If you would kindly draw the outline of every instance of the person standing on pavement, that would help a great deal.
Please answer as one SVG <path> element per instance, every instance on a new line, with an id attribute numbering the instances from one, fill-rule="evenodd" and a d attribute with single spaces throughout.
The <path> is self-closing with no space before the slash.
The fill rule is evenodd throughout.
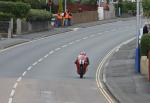
<path id="1" fill-rule="evenodd" d="M 146 23 L 143 28 L 143 34 L 147 34 L 149 31 L 148 32 L 148 27 Z"/>
<path id="2" fill-rule="evenodd" d="M 68 22 L 69 16 L 68 10 L 66 10 L 64 14 L 64 26 L 68 26 Z"/>
<path id="3" fill-rule="evenodd" d="M 68 26 L 71 26 L 72 24 L 72 14 L 69 10 L 68 12 L 69 15 L 68 20 Z"/>
<path id="4" fill-rule="evenodd" d="M 62 25 L 62 21 L 63 17 L 62 17 L 61 13 L 57 13 L 57 27 L 63 26 Z"/>

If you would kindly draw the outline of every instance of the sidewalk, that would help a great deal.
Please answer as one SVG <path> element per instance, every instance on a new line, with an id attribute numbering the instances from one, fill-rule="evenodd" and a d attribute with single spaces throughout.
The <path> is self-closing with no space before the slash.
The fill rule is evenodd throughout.
<path id="1" fill-rule="evenodd" d="M 148 79 L 140 74 L 137 74 L 134 69 L 135 61 L 135 56 L 136 40 L 135 40 L 125 45 L 124 45 L 120 48 L 118 52 L 116 53 L 110 58 L 108 66 L 105 67 L 104 70 L 105 77 L 106 81 L 105 83 L 109 89 L 112 94 L 122 103 L 150 103 L 150 82 L 147 80 Z"/>

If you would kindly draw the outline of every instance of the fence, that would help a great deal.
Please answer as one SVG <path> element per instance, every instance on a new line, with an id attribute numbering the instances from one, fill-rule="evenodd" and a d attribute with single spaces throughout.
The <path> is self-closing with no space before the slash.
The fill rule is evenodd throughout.
<path id="1" fill-rule="evenodd" d="M 4 37 L 7 38 L 5 37 L 11 38 L 13 33 L 13 19 L 9 20 L 11 21 L 0 21 L 0 38 L 3 37 Z"/>

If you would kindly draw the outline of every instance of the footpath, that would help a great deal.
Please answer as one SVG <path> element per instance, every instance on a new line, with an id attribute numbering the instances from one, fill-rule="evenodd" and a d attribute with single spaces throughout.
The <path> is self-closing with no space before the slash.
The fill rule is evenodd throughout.
<path id="1" fill-rule="evenodd" d="M 114 97 L 116 97 L 119 102 L 124 103 L 150 103 L 150 83 L 145 77 L 141 75 L 136 73 L 134 69 L 135 61 L 135 50 L 136 42 L 135 40 L 123 46 L 119 49 L 119 51 L 112 55 L 110 59 L 109 57 L 109 61 L 107 66 L 104 66 L 104 70 L 103 72 L 105 76 L 105 83 L 110 92 L 112 93 Z M 51 30 L 42 32 L 28 34 L 18 35 L 14 36 L 14 38 L 10 38 L 8 39 L 4 38 L 0 39 L 0 50 L 18 44 L 41 38 L 70 31 L 74 30 L 76 28 L 85 28 L 91 26 L 99 25 L 103 24 L 108 23 L 127 20 L 132 20 L 136 18 L 120 18 L 118 19 L 114 19 L 101 21 L 97 21 L 88 23 L 79 24 L 64 28 L 55 28 Z"/>
<path id="2" fill-rule="evenodd" d="M 118 52 L 114 53 L 109 59 L 108 61 L 108 65 L 104 67 L 103 75 L 105 75 L 105 83 L 107 87 L 109 90 L 117 100 L 121 103 L 150 103 L 150 83 L 145 76 L 142 76 L 142 75 L 135 72 L 135 56 L 136 40 L 134 40 L 129 43 L 124 45 L 120 48 Z"/>

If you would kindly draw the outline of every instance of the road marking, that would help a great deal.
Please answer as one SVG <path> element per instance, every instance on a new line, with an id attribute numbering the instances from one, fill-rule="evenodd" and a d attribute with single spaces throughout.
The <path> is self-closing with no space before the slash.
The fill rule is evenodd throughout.
<path id="1" fill-rule="evenodd" d="M 84 40 L 88 38 L 86 37 L 85 37 L 81 39 L 83 39 Z"/>
<path id="2" fill-rule="evenodd" d="M 27 72 L 26 70 L 22 75 L 23 76 L 25 76 Z"/>
<path id="3" fill-rule="evenodd" d="M 36 62 L 32 64 L 34 66 L 39 63 L 37 62 Z"/>
<path id="4" fill-rule="evenodd" d="M 10 95 L 10 97 L 13 97 L 15 93 L 15 90 L 13 88 Z"/>
<path id="5" fill-rule="evenodd" d="M 104 65 L 109 57 L 115 52 L 117 48 L 122 47 L 120 46 L 124 45 L 125 42 L 122 43 L 111 50 L 103 59 L 100 63 L 97 69 L 96 74 L 96 80 L 97 86 L 99 90 L 104 96 L 109 103 L 115 103 L 115 99 L 111 97 L 109 93 L 106 91 L 104 85 L 103 87 L 103 82 L 106 82 L 106 77 L 107 76 L 103 75 L 102 71 L 103 73 L 103 69 Z M 129 40 L 127 41 L 129 42 L 135 39 L 135 37 Z M 100 78 L 100 76 L 102 73 L 103 78 Z"/>
<path id="6" fill-rule="evenodd" d="M 12 97 L 10 98 L 9 99 L 8 103 L 12 103 L 12 99 L 13 101 Z"/>
<path id="7" fill-rule="evenodd" d="M 63 45 L 62 47 L 64 48 L 68 46 L 69 45 Z"/>
<path id="8" fill-rule="evenodd" d="M 41 58 L 37 61 L 40 62 L 44 59 L 42 58 Z"/>
<path id="9" fill-rule="evenodd" d="M 50 56 L 53 52 L 54 54 L 54 51 L 50 51 L 49 54 Z"/>
<path id="10" fill-rule="evenodd" d="M 71 42 L 69 43 L 70 45 L 74 43 L 75 42 Z"/>
<path id="11" fill-rule="evenodd" d="M 75 41 L 77 42 L 82 41 L 80 40 L 82 39 L 78 39 L 78 40 Z"/>
<path id="12" fill-rule="evenodd" d="M 29 71 L 32 69 L 32 66 L 31 66 L 26 69 Z"/>
<path id="13" fill-rule="evenodd" d="M 46 58 L 50 55 L 48 54 L 47 54 L 43 57 Z"/>
<path id="14" fill-rule="evenodd" d="M 19 77 L 17 80 L 17 82 L 20 82 L 22 79 L 22 77 Z"/>
<path id="15" fill-rule="evenodd" d="M 13 89 L 16 89 L 18 85 L 18 83 L 16 82 L 13 87 Z"/>
<path id="16" fill-rule="evenodd" d="M 80 28 L 73 28 L 73 31 L 76 31 Z"/>
<path id="17" fill-rule="evenodd" d="M 99 33 L 97 34 L 101 34 L 103 33 Z"/>
<path id="18" fill-rule="evenodd" d="M 56 48 L 55 51 L 57 51 L 61 49 L 62 48 Z"/>

